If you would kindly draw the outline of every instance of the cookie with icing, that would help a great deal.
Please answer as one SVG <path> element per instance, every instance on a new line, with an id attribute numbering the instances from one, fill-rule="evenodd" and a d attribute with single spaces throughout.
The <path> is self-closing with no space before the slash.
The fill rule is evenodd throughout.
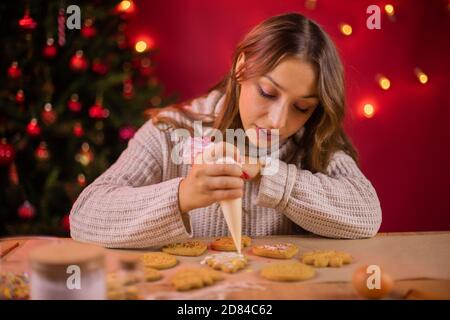
<path id="1" fill-rule="evenodd" d="M 235 252 L 225 252 L 221 253 L 210 255 L 204 258 L 201 264 L 206 264 L 214 269 L 223 271 L 229 273 L 234 273 L 243 268 L 247 265 L 248 261 L 246 257 L 242 254 L 239 254 Z"/>
<path id="2" fill-rule="evenodd" d="M 260 245 L 252 247 L 253 254 L 264 257 L 279 259 L 290 259 L 297 254 L 299 249 L 295 244 L 289 243 L 281 243 L 277 244 L 270 244 Z"/>

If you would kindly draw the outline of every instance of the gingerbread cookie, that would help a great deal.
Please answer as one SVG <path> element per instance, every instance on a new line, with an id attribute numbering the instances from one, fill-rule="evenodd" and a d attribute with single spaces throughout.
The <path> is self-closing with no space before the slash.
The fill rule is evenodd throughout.
<path id="1" fill-rule="evenodd" d="M 252 247 L 252 252 L 256 255 L 264 257 L 279 259 L 291 259 L 294 255 L 298 253 L 298 247 L 291 243 L 280 243 L 282 244 L 266 245 L 261 245 Z"/>
<path id="2" fill-rule="evenodd" d="M 121 279 L 117 272 L 112 272 L 107 274 L 106 281 L 107 293 L 106 291 L 107 299 L 112 300 L 128 300 L 141 299 L 138 292 L 137 288 L 134 284 L 138 283 L 139 279 L 134 277 L 133 278 Z"/>
<path id="3" fill-rule="evenodd" d="M 215 271 L 204 268 L 186 268 L 178 271 L 172 276 L 171 281 L 172 285 L 179 291 L 185 291 L 202 287 L 214 284 L 215 282 L 223 279 L 222 275 Z"/>
<path id="4" fill-rule="evenodd" d="M 162 252 L 148 252 L 150 253 L 144 253 L 141 259 L 144 266 L 145 267 L 149 267 L 157 269 L 167 269 L 177 265 L 177 258 L 169 254 Z"/>
<path id="5" fill-rule="evenodd" d="M 207 249 L 207 245 L 203 242 L 199 241 L 188 241 L 184 242 L 180 242 L 167 245 L 162 248 L 162 251 L 173 255 L 188 256 L 199 256 L 203 254 L 206 250 Z"/>
<path id="6" fill-rule="evenodd" d="M 216 238 L 211 244 L 211 249 L 219 251 L 236 251 L 236 247 L 233 241 L 232 237 L 219 237 L 221 238 Z M 247 247 L 251 245 L 251 238 L 247 236 L 243 235 L 241 241 L 241 246 L 242 248 Z"/>
<path id="7" fill-rule="evenodd" d="M 233 252 L 225 252 L 221 253 L 215 254 L 205 257 L 201 264 L 208 264 L 211 268 L 229 273 L 233 273 L 239 270 L 244 268 L 248 263 L 247 259 L 244 255 Z"/>
<path id="8" fill-rule="evenodd" d="M 301 257 L 301 261 L 306 264 L 311 265 L 315 267 L 340 267 L 345 264 L 349 264 L 352 262 L 352 258 L 350 254 L 344 252 L 328 250 L 323 250 L 319 251 L 315 251 L 306 253 Z"/>
<path id="9" fill-rule="evenodd" d="M 144 280 L 148 282 L 154 281 L 158 280 L 162 278 L 161 272 L 159 270 L 149 267 L 144 267 L 143 271 L 144 275 Z"/>
<path id="10" fill-rule="evenodd" d="M 312 278 L 315 274 L 315 270 L 311 267 L 299 262 L 295 261 L 288 261 L 282 262 L 269 264 L 265 266 L 261 269 L 260 275 L 264 278 L 275 281 L 295 281 L 306 280 Z"/>

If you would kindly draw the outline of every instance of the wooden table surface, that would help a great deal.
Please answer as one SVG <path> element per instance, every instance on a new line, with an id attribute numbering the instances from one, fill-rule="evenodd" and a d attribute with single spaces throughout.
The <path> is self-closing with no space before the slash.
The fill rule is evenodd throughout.
<path id="1" fill-rule="evenodd" d="M 233 300 L 238 299 L 335 299 L 360 299 L 353 287 L 351 282 L 337 282 L 315 283 L 302 282 L 288 283 L 279 283 L 266 281 L 264 290 L 255 289 L 251 288 L 235 292 L 227 292 L 222 298 Z M 0 251 L 2 255 L 0 262 L 0 272 L 29 272 L 28 257 L 29 252 L 34 248 L 41 245 L 54 242 L 73 241 L 69 238 L 39 237 L 13 237 L 0 239 Z M 415 279 L 413 280 L 396 280 L 393 292 L 386 299 L 450 299 L 450 280 L 438 279 Z M 127 250 L 107 249 L 106 266 L 108 272 L 116 270 L 118 257 L 125 252 L 128 253 L 141 254 L 143 250 Z M 450 234 L 450 230 L 443 232 L 420 232 L 398 233 L 380 233 L 374 238 L 416 235 L 421 235 L 425 237 L 438 234 Z M 148 292 L 160 292 L 166 290 L 170 287 L 166 274 L 169 270 L 163 270 L 163 279 L 149 285 Z M 311 238 L 315 236 L 288 236 L 296 240 L 305 237 Z M 15 244 L 19 244 L 4 255 L 5 251 Z M 271 239 L 271 236 L 258 239 Z M 182 299 L 184 296 L 174 298 Z M 205 289 L 198 289 L 197 292 Z M 184 297 L 189 299 L 189 295 Z"/>

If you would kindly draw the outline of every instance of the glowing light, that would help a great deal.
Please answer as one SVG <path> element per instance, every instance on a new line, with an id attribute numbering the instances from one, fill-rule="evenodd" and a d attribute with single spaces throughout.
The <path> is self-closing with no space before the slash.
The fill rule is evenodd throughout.
<path id="1" fill-rule="evenodd" d="M 388 90 L 390 88 L 391 84 L 390 80 L 386 77 L 383 75 L 380 74 L 376 76 L 377 81 L 380 87 L 384 90 Z"/>
<path id="2" fill-rule="evenodd" d="M 374 116 L 375 110 L 373 105 L 369 103 L 365 103 L 363 107 L 363 113 L 366 118 L 372 118 Z"/>
<path id="3" fill-rule="evenodd" d="M 419 81 L 421 84 L 425 84 L 427 83 L 429 79 L 427 75 L 427 74 L 424 73 L 420 68 L 416 68 L 415 71 L 416 76 Z"/>
<path id="4" fill-rule="evenodd" d="M 140 53 L 141 53 L 147 50 L 148 46 L 147 42 L 143 40 L 138 40 L 140 41 L 136 42 L 135 46 L 135 50 Z"/>
<path id="5" fill-rule="evenodd" d="M 131 2 L 127 0 L 123 0 L 125 1 L 121 1 L 119 5 L 119 10 L 124 11 L 125 11 L 131 7 Z"/>
<path id="6" fill-rule="evenodd" d="M 386 4 L 384 8 L 386 13 L 387 13 L 388 16 L 393 16 L 395 14 L 395 10 L 393 5 L 389 4 Z"/>
<path id="7" fill-rule="evenodd" d="M 117 11 L 122 13 L 129 14 L 133 13 L 135 10 L 135 6 L 133 2 L 129 0 L 122 0 L 117 6 Z"/>
<path id="8" fill-rule="evenodd" d="M 340 29 L 341 33 L 347 36 L 350 36 L 352 33 L 352 27 L 348 24 L 342 24 L 340 27 Z"/>

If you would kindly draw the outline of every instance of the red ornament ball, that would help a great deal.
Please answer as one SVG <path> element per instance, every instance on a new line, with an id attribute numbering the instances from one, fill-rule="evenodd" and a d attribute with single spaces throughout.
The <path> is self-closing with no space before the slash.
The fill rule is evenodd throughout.
<path id="1" fill-rule="evenodd" d="M 154 71 L 149 58 L 145 58 L 141 60 L 141 61 L 139 69 L 141 75 L 146 77 L 151 75 L 153 72 Z"/>
<path id="2" fill-rule="evenodd" d="M 41 114 L 41 117 L 43 121 L 46 125 L 50 125 L 54 123 L 55 122 L 57 118 L 57 114 L 56 113 L 53 109 L 51 104 L 49 103 L 47 103 L 44 107 L 44 109 Z"/>
<path id="3" fill-rule="evenodd" d="M 136 131 L 135 128 L 134 128 L 130 126 L 128 126 L 121 128 L 119 131 L 119 136 L 122 141 L 127 141 L 133 137 Z"/>
<path id="4" fill-rule="evenodd" d="M 73 132 L 74 136 L 79 137 L 83 136 L 84 134 L 84 130 L 81 124 L 82 123 L 77 122 L 77 124 L 76 122 L 73 128 Z"/>
<path id="5" fill-rule="evenodd" d="M 21 29 L 26 30 L 33 30 L 36 28 L 37 24 L 31 16 L 29 16 L 29 12 L 26 12 L 23 18 L 20 19 L 18 23 Z"/>
<path id="6" fill-rule="evenodd" d="M 41 131 L 41 129 L 37 121 L 37 119 L 33 118 L 29 123 L 27 126 L 27 133 L 31 136 L 36 136 L 40 135 Z"/>
<path id="7" fill-rule="evenodd" d="M 16 103 L 21 104 L 23 104 L 25 100 L 25 95 L 23 90 L 21 89 L 17 91 L 15 98 Z"/>
<path id="8" fill-rule="evenodd" d="M 97 74 L 101 75 L 105 75 L 108 71 L 109 69 L 107 64 L 99 60 L 101 59 L 95 59 L 93 63 L 92 64 L 92 71 Z"/>
<path id="9" fill-rule="evenodd" d="M 96 34 L 96 29 L 93 25 L 93 20 L 91 19 L 86 19 L 86 20 L 82 28 L 81 29 L 81 33 L 84 38 L 91 38 L 95 36 Z"/>
<path id="10" fill-rule="evenodd" d="M 56 56 L 57 52 L 57 48 L 54 43 L 54 39 L 53 38 L 49 38 L 47 41 L 46 45 L 43 49 L 43 56 L 46 58 L 50 59 Z"/>
<path id="11" fill-rule="evenodd" d="M 99 103 L 98 102 L 96 103 L 90 107 L 89 112 L 89 116 L 94 119 L 103 119 L 108 117 L 109 115 L 109 110 L 105 108 Z"/>
<path id="12" fill-rule="evenodd" d="M 19 217 L 26 220 L 31 219 L 35 216 L 35 209 L 33 205 L 27 200 L 18 208 L 18 209 L 17 213 Z"/>
<path id="13" fill-rule="evenodd" d="M 19 66 L 17 61 L 14 61 L 8 69 L 8 76 L 12 79 L 16 79 L 20 77 L 21 75 L 21 70 Z"/>
<path id="14" fill-rule="evenodd" d="M 78 94 L 72 94 L 71 98 L 70 99 L 67 104 L 68 107 L 70 111 L 74 112 L 78 112 L 81 110 L 82 106 L 79 100 Z"/>
<path id="15" fill-rule="evenodd" d="M 37 160 L 42 161 L 48 160 L 50 156 L 49 153 L 47 146 L 47 145 L 45 142 L 41 142 L 35 151 L 35 156 Z"/>
<path id="16" fill-rule="evenodd" d="M 3 138 L 0 142 L 0 166 L 7 166 L 11 164 L 14 160 L 15 156 L 15 151 L 12 145 L 8 143 L 7 142 L 5 138 Z"/>
<path id="17" fill-rule="evenodd" d="M 71 57 L 70 63 L 70 67 L 73 71 L 80 72 L 85 71 L 88 67 L 89 64 L 87 59 L 86 59 L 82 50 L 78 50 L 72 58 Z"/>

